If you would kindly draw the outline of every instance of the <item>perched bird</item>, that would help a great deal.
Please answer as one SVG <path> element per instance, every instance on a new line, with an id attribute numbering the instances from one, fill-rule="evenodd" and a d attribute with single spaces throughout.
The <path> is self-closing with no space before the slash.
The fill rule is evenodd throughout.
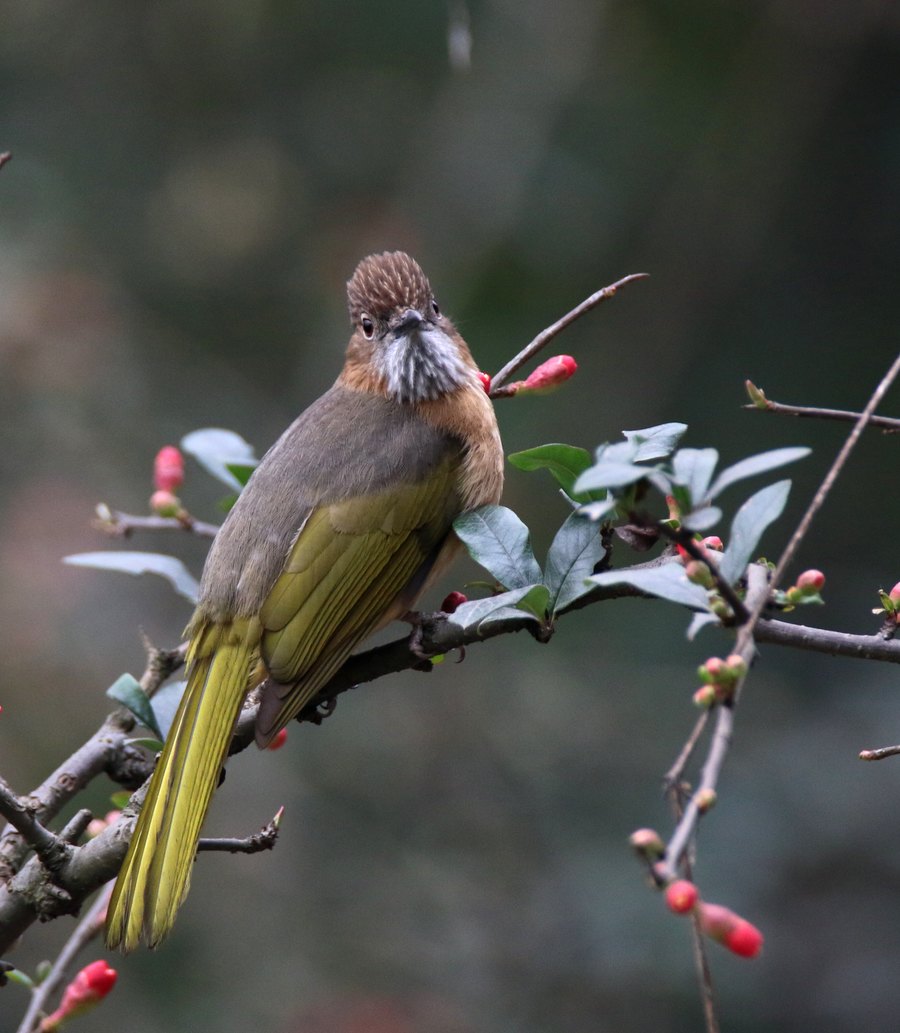
<path id="1" fill-rule="evenodd" d="M 334 385 L 298 417 L 263 458 L 215 538 L 204 568 L 197 607 L 188 626 L 187 685 L 151 782 L 108 909 L 107 943 L 129 951 L 143 941 L 154 947 L 170 930 L 188 890 L 197 843 L 244 699 L 257 671 L 266 676 L 256 727 L 256 740 L 262 748 L 319 692 L 362 639 L 408 611 L 425 588 L 446 566 L 458 546 L 451 524 L 459 513 L 500 500 L 503 479 L 502 450 L 494 412 L 466 343 L 440 310 L 420 265 L 402 251 L 369 256 L 360 262 L 347 286 L 352 332 L 343 369 Z"/>

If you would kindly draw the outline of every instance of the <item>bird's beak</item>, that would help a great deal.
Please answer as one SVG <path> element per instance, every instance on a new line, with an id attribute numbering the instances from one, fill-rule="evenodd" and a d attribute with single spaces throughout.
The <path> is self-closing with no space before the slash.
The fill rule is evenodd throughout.
<path id="1" fill-rule="evenodd" d="M 389 323 L 389 327 L 395 338 L 407 334 L 411 331 L 416 329 L 425 321 L 423 316 L 418 310 L 410 308 L 401 313 Z"/>

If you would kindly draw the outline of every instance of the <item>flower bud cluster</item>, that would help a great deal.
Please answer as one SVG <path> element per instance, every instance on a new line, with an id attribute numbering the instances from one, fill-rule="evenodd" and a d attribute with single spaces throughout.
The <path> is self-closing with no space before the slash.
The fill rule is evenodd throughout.
<path id="1" fill-rule="evenodd" d="M 739 654 L 731 654 L 727 658 L 711 657 L 698 668 L 698 675 L 703 683 L 693 696 L 694 704 L 703 709 L 709 709 L 717 703 L 725 703 L 731 699 L 738 681 L 746 674 L 747 664 Z"/>
<path id="2" fill-rule="evenodd" d="M 150 508 L 154 514 L 164 517 L 179 517 L 183 511 L 181 503 L 176 493 L 184 481 L 184 459 L 179 449 L 173 446 L 164 446 L 157 454 L 154 461 L 154 473 L 153 478 L 155 491 L 150 499 Z"/>
<path id="3" fill-rule="evenodd" d="M 750 958 L 757 956 L 762 948 L 765 939 L 759 929 L 726 907 L 702 901 L 695 883 L 680 878 L 669 883 L 665 890 L 665 899 L 670 910 L 677 914 L 696 914 L 702 932 L 737 955 Z"/>

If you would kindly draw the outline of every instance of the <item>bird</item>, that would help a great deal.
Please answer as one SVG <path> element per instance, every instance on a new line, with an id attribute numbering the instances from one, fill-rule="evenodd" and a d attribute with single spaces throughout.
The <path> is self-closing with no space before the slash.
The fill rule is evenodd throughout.
<path id="1" fill-rule="evenodd" d="M 186 687 L 149 784 L 107 911 L 106 944 L 127 952 L 144 943 L 155 948 L 171 930 L 188 890 L 198 841 L 247 692 L 263 680 L 254 737 L 263 748 L 316 696 L 361 641 L 393 620 L 409 614 L 421 594 L 444 571 L 461 545 L 451 527 L 458 514 L 499 502 L 503 484 L 503 452 L 494 409 L 467 344 L 439 306 L 421 266 L 404 251 L 372 254 L 360 261 L 346 287 L 352 331 L 342 369 L 334 384 L 293 422 L 263 457 L 216 535 L 205 562 L 196 607 L 187 627 Z"/>

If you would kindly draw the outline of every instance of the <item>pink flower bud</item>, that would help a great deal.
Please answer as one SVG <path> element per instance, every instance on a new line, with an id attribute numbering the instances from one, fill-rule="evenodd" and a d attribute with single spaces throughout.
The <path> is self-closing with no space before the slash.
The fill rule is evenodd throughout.
<path id="1" fill-rule="evenodd" d="M 810 569 L 800 574 L 796 583 L 797 587 L 806 594 L 813 594 L 818 592 L 823 588 L 825 581 L 825 576 L 821 571 L 814 569 Z"/>
<path id="2" fill-rule="evenodd" d="M 524 381 L 520 381 L 511 386 L 516 388 L 516 393 L 545 393 L 553 390 L 570 378 L 577 371 L 577 364 L 571 356 L 559 355 L 548 359 L 534 370 Z"/>
<path id="3" fill-rule="evenodd" d="M 890 590 L 889 597 L 892 601 L 896 603 L 900 603 L 900 582 L 899 582 Z"/>
<path id="4" fill-rule="evenodd" d="M 74 978 L 64 992 L 60 1006 L 54 1013 L 43 1020 L 40 1027 L 41 1033 L 51 1033 L 59 1028 L 68 1019 L 83 1014 L 93 1008 L 109 994 L 117 981 L 117 972 L 101 959 L 83 968 Z"/>
<path id="5" fill-rule="evenodd" d="M 173 446 L 164 446 L 157 454 L 154 461 L 154 487 L 159 491 L 175 492 L 182 485 L 184 478 L 184 462 L 183 457 L 179 449 Z"/>
<path id="6" fill-rule="evenodd" d="M 738 654 L 732 654 L 727 657 L 725 662 L 728 672 L 732 679 L 736 680 L 746 674 L 747 666 L 743 657 Z"/>
<path id="7" fill-rule="evenodd" d="M 707 935 L 740 956 L 747 957 L 755 957 L 761 950 L 764 940 L 762 933 L 752 924 L 724 906 L 702 902 L 699 906 L 699 917 L 701 930 Z"/>
<path id="8" fill-rule="evenodd" d="M 441 610 L 445 613 L 454 613 L 459 606 L 468 601 L 467 596 L 459 591 L 451 591 L 445 598 L 441 604 Z"/>
<path id="9" fill-rule="evenodd" d="M 158 490 L 150 497 L 150 508 L 156 515 L 164 517 L 176 517 L 181 510 L 181 505 L 180 501 L 171 491 L 163 490 Z"/>
<path id="10" fill-rule="evenodd" d="M 648 828 L 641 828 L 631 834 L 629 841 L 633 849 L 643 856 L 650 858 L 657 858 L 662 857 L 665 851 L 665 846 L 660 836 L 655 830 Z"/>
<path id="11" fill-rule="evenodd" d="M 690 881 L 682 879 L 671 882 L 665 889 L 665 896 L 666 904 L 673 913 L 680 914 L 686 914 L 693 910 L 699 898 L 697 887 Z"/>
<path id="12" fill-rule="evenodd" d="M 490 394 L 491 388 L 491 376 L 487 373 L 479 371 L 477 375 L 483 386 L 486 394 Z"/>
<path id="13" fill-rule="evenodd" d="M 709 684 L 702 686 L 695 691 L 692 698 L 694 705 L 700 709 L 709 709 L 715 705 L 718 700 L 716 689 L 713 685 Z"/>
<path id="14" fill-rule="evenodd" d="M 703 547 L 717 552 L 721 552 L 725 549 L 721 537 L 713 535 L 703 538 L 700 543 Z"/>
<path id="15" fill-rule="evenodd" d="M 285 745 L 288 735 L 287 728 L 281 728 L 276 734 L 266 749 L 273 751 L 280 749 Z"/>
<path id="16" fill-rule="evenodd" d="M 726 671 L 726 663 L 720 657 L 711 657 L 698 669 L 698 673 L 702 680 L 708 683 L 714 683 L 722 678 Z"/>

